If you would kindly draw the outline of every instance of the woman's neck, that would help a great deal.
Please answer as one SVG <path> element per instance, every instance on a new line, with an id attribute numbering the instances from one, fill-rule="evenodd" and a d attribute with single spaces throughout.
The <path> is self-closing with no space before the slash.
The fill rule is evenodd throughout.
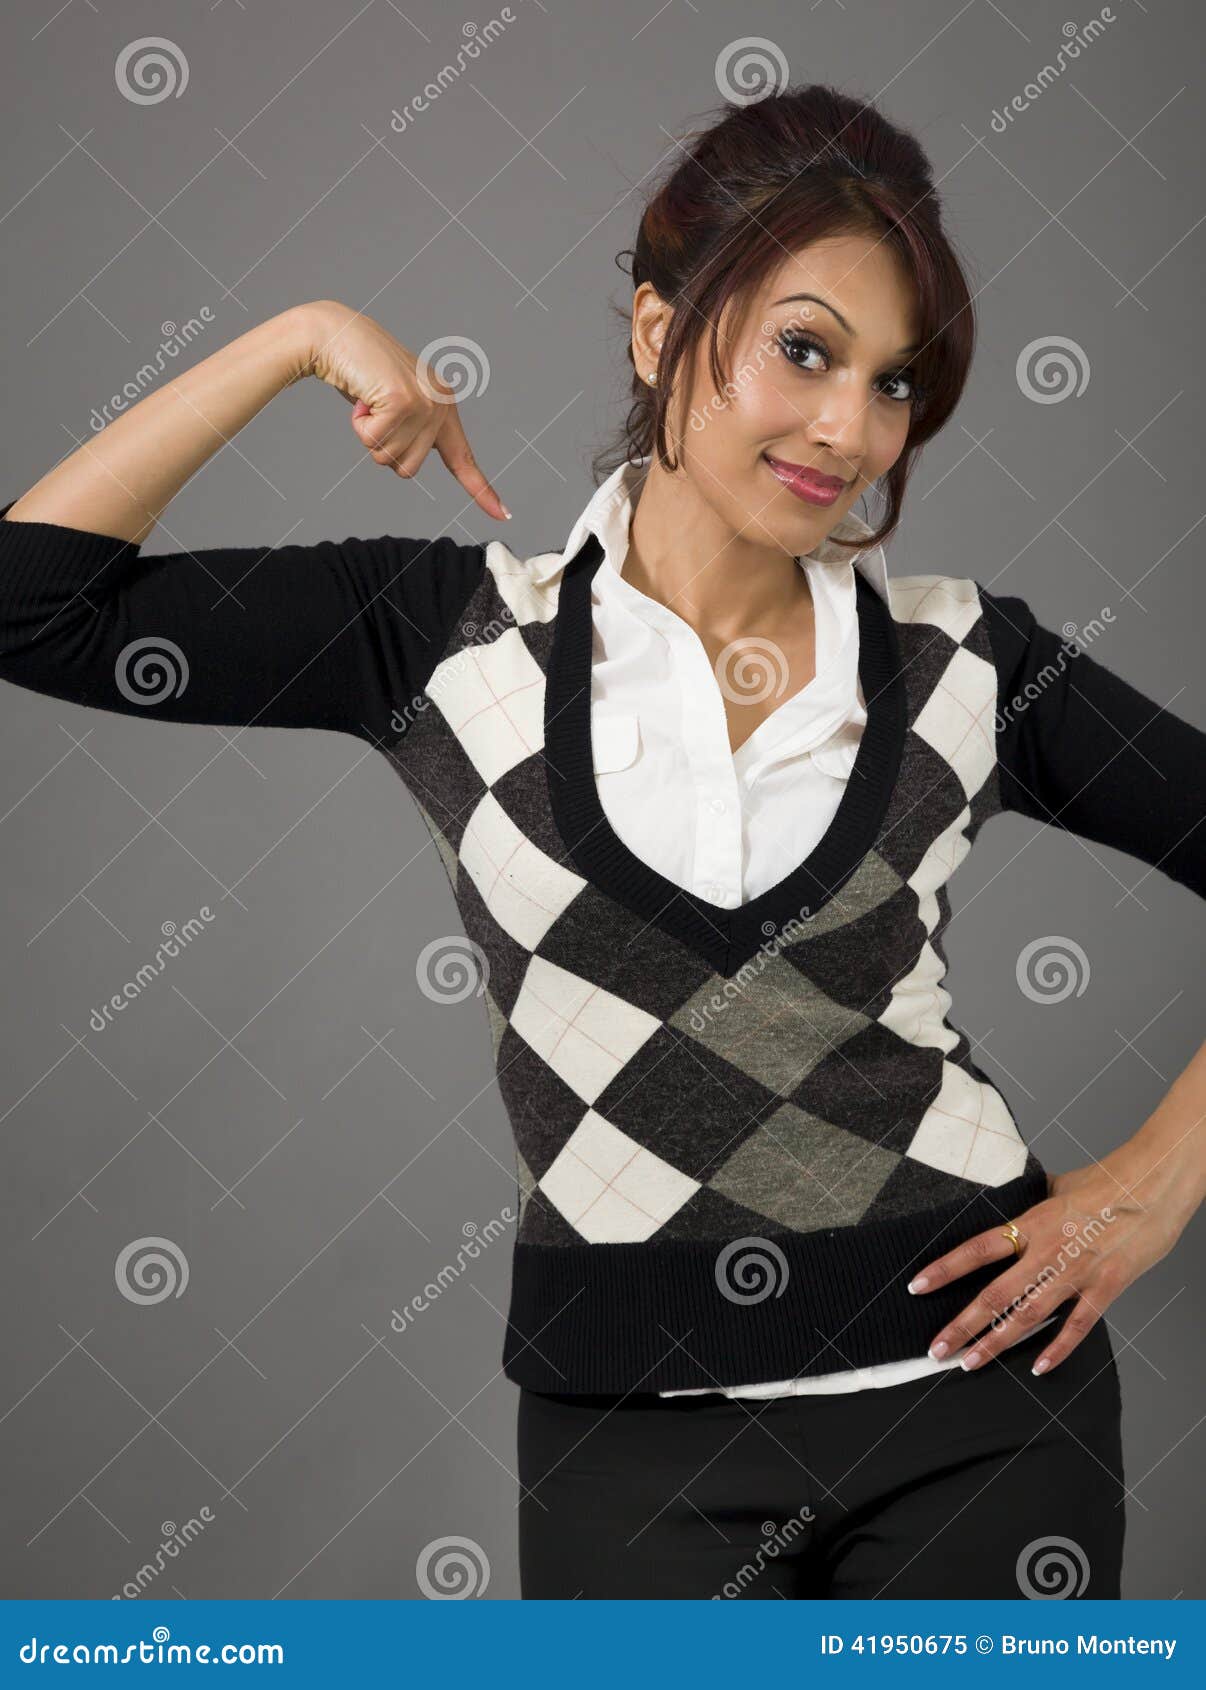
<path id="1" fill-rule="evenodd" d="M 789 619 L 795 620 L 812 600 L 805 572 L 790 553 L 757 542 L 733 528 L 702 498 L 688 476 L 666 472 L 654 456 L 636 490 L 627 551 L 622 567 L 623 578 L 645 595 L 667 606 L 697 630 L 723 640 L 773 631 Z"/>

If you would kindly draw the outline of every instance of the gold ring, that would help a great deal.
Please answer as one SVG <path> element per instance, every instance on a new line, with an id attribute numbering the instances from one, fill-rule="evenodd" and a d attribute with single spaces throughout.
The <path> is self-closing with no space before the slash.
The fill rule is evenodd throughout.
<path id="1" fill-rule="evenodd" d="M 1009 1239 L 1012 1244 L 1015 1258 L 1020 1257 L 1022 1250 L 1021 1236 L 1015 1223 L 1011 1222 L 1002 1229 L 1002 1235 Z"/>

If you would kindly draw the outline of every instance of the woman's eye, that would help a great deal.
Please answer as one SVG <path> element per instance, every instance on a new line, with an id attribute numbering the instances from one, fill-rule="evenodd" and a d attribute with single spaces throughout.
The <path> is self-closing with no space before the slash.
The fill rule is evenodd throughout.
<path id="1" fill-rule="evenodd" d="M 827 356 L 821 343 L 804 336 L 786 334 L 780 338 L 780 345 L 787 356 L 794 362 L 804 367 L 802 360 L 811 353 L 823 359 Z"/>
<path id="2" fill-rule="evenodd" d="M 912 401 L 917 399 L 920 391 L 913 376 L 908 372 L 902 372 L 884 378 L 885 387 L 903 384 L 907 390 L 904 394 L 898 393 L 888 395 L 898 402 Z"/>
<path id="3" fill-rule="evenodd" d="M 806 336 L 788 333 L 780 337 L 779 344 L 787 357 L 800 369 L 815 370 L 827 367 L 829 354 L 822 343 Z M 923 391 L 911 372 L 903 371 L 881 378 L 881 389 L 895 402 L 919 404 Z M 810 356 L 821 361 L 817 364 L 805 363 Z M 895 393 L 886 391 L 895 387 Z"/>

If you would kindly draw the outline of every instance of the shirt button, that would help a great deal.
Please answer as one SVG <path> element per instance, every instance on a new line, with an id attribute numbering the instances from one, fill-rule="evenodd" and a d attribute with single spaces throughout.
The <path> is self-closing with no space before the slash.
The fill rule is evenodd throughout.
<path id="1" fill-rule="evenodd" d="M 711 807 L 714 812 L 721 813 L 725 811 L 727 807 L 727 802 L 723 799 L 718 797 L 711 800 Z"/>

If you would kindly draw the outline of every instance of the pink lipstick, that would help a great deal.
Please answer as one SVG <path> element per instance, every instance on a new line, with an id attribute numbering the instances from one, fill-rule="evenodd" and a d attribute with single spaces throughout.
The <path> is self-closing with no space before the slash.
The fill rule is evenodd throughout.
<path id="1" fill-rule="evenodd" d="M 789 463 L 764 453 L 763 458 L 774 475 L 786 488 L 808 503 L 819 506 L 831 506 L 845 490 L 848 482 L 839 477 L 824 474 L 808 467 Z"/>

